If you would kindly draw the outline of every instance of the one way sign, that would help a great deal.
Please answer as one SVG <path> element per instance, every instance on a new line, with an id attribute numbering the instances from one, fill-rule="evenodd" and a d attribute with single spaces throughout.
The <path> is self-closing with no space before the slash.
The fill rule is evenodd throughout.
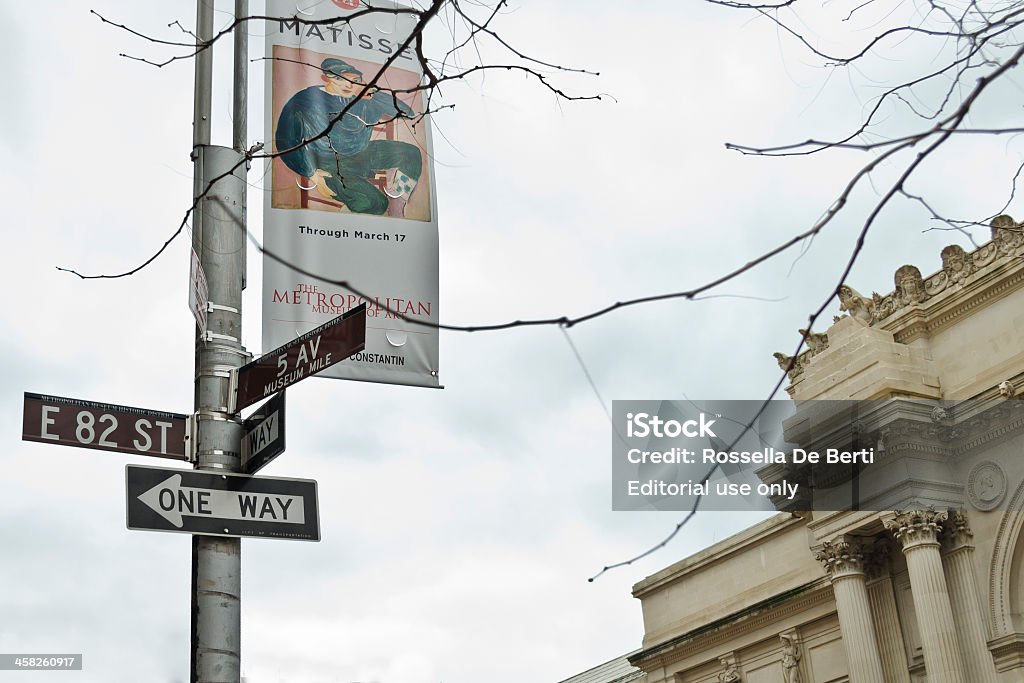
<path id="1" fill-rule="evenodd" d="M 248 474 L 254 474 L 285 450 L 285 392 L 281 391 L 263 405 L 244 421 L 244 435 L 242 443 L 241 464 L 242 471 Z"/>
<path id="2" fill-rule="evenodd" d="M 168 469 L 128 465 L 126 469 L 127 509 L 128 528 L 236 537 L 241 536 L 320 541 L 316 484 L 314 480 L 266 478 L 205 471 Z"/>

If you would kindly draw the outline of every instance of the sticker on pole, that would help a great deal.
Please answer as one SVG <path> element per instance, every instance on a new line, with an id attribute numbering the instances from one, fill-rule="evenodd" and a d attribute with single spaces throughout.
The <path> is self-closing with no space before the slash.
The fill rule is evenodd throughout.
<path id="1" fill-rule="evenodd" d="M 191 253 L 189 297 L 189 306 L 200 330 L 201 335 L 205 335 L 207 329 L 208 287 L 207 280 L 198 255 L 193 249 Z"/>

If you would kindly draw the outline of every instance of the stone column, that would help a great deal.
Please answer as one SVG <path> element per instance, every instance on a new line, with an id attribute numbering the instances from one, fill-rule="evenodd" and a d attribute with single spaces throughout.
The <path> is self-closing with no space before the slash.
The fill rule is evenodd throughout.
<path id="1" fill-rule="evenodd" d="M 988 631 L 984 620 L 976 576 L 973 566 L 973 534 L 969 527 L 964 511 L 956 511 L 949 514 L 943 540 L 944 566 L 952 611 L 954 615 L 957 635 L 961 648 L 965 678 L 972 683 L 997 683 L 998 679 L 995 672 L 994 663 L 987 647 Z"/>
<path id="2" fill-rule="evenodd" d="M 884 680 L 888 683 L 911 683 L 903 635 L 900 623 L 888 558 L 890 545 L 885 541 L 877 541 L 873 552 L 866 561 L 867 589 L 879 647 Z"/>
<path id="3" fill-rule="evenodd" d="M 928 683 L 969 683 L 965 678 L 951 605 L 943 572 L 938 535 L 947 513 L 928 510 L 906 512 L 896 511 L 894 518 L 886 521 L 885 525 L 902 545 L 908 568 L 912 594 L 921 637 Z"/>
<path id="4" fill-rule="evenodd" d="M 865 580 L 863 551 L 858 544 L 845 540 L 825 542 L 816 557 L 823 565 L 832 583 L 842 636 L 848 659 L 850 683 L 885 683 L 880 658 Z"/>

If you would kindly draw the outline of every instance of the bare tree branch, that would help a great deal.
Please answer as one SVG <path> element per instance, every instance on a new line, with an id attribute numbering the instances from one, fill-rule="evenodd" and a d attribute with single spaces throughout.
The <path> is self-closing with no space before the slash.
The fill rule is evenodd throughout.
<path id="1" fill-rule="evenodd" d="M 961 128 L 973 107 L 984 92 L 1019 64 L 1024 54 L 1024 44 L 1014 44 L 1012 53 L 1001 60 L 986 57 L 981 63 L 969 62 L 996 33 L 1003 34 L 1017 26 L 1006 23 L 1024 13 L 1024 5 L 1013 0 L 1008 6 L 1010 10 L 1001 18 L 985 14 L 972 2 L 961 17 L 953 22 L 959 32 L 932 31 L 913 27 L 901 27 L 880 32 L 854 59 L 859 59 L 884 39 L 902 32 L 911 32 L 934 37 L 944 36 L 967 41 L 972 46 L 967 54 L 931 73 L 890 89 L 879 100 L 857 131 L 838 142 L 809 141 L 787 145 L 759 148 L 735 145 L 726 146 L 746 154 L 773 156 L 820 153 L 832 149 L 849 148 L 875 152 L 877 156 L 856 172 L 823 218 L 802 235 L 806 237 L 818 233 L 846 207 L 852 190 L 882 163 L 920 144 L 925 147 L 908 160 L 889 187 L 867 213 L 850 254 L 838 277 L 836 288 L 808 318 L 808 332 L 837 297 L 839 288 L 849 276 L 863 249 L 869 234 L 884 209 L 897 197 L 901 196 L 922 204 L 933 214 L 933 218 L 957 226 L 956 222 L 942 217 L 930 207 L 925 199 L 906 190 L 907 182 L 933 154 L 955 135 L 972 134 L 997 135 L 1021 130 L 1006 128 Z M 915 132 L 876 143 L 850 143 L 854 138 L 865 133 L 883 99 L 955 68 L 953 83 L 933 109 L 934 115 L 926 115 L 911 106 L 911 111 L 925 122 L 937 117 L 950 105 L 953 91 L 966 85 L 963 78 L 969 69 L 985 67 L 991 69 L 976 81 L 953 111 L 936 123 Z M 611 569 L 630 565 L 664 547 L 696 516 L 700 502 L 699 495 L 691 509 L 663 540 L 629 559 L 608 565 L 588 580 L 593 581 Z M 779 380 L 755 416 L 726 450 L 731 450 L 752 427 L 793 368 L 805 340 L 804 336 Z M 966 17 L 972 8 L 987 20 L 974 32 L 965 30 Z M 795 36 L 815 55 L 826 57 L 801 36 L 774 17 L 770 17 L 778 25 Z M 1022 163 L 1014 176 L 1005 209 L 1015 195 L 1016 181 L 1024 167 Z M 699 482 L 705 484 L 718 468 L 715 464 Z M 961 222 L 960 228 L 980 223 Z M 757 7 L 748 7 L 764 15 L 765 11 Z M 937 0 L 932 0 L 932 7 L 938 7 Z M 943 11 L 946 16 L 952 18 L 951 12 Z"/>
<path id="2" fill-rule="evenodd" d="M 1012 135 L 1024 132 L 1018 125 L 965 125 L 982 95 L 1021 63 L 1024 46 L 1018 34 L 1024 27 L 1024 0 L 1012 0 L 984 7 L 971 0 L 965 6 L 930 0 L 905 24 L 871 26 L 872 34 L 849 53 L 820 47 L 800 30 L 795 0 L 771 4 L 747 3 L 728 0 L 705 0 L 731 10 L 745 10 L 766 19 L 818 62 L 830 74 L 842 68 L 869 81 L 861 65 L 870 58 L 890 59 L 888 52 L 900 47 L 928 45 L 934 61 L 923 62 L 912 77 L 869 83 L 871 107 L 852 131 L 829 140 L 827 135 L 791 143 L 760 146 L 726 143 L 727 149 L 754 156 L 804 156 L 838 150 L 866 151 L 872 157 L 850 176 L 818 221 L 711 280 L 682 291 L 659 293 L 617 302 L 582 315 L 523 319 L 493 324 L 455 325 L 430 323 L 382 306 L 386 313 L 409 323 L 462 332 L 496 331 L 525 326 L 559 325 L 564 333 L 569 327 L 601 317 L 623 308 L 674 299 L 694 299 L 766 263 L 796 245 L 806 244 L 850 209 L 852 193 L 867 182 L 872 184 L 883 165 L 895 175 L 862 217 L 858 234 L 833 288 L 808 318 L 809 331 L 834 301 L 839 287 L 847 280 L 883 212 L 900 198 L 924 207 L 936 222 L 967 235 L 985 222 L 945 218 L 925 193 L 909 191 L 908 184 L 941 148 L 955 137 Z M 415 15 L 417 25 L 360 94 L 372 92 L 385 70 L 404 49 L 411 49 L 424 74 L 421 86 L 390 91 L 392 98 L 422 91 L 427 106 L 416 118 L 450 105 L 431 105 L 446 83 L 497 70 L 523 74 L 562 100 L 596 100 L 602 95 L 571 95 L 541 71 L 598 75 L 585 69 L 561 66 L 523 53 L 493 27 L 506 0 L 482 8 L 483 17 L 473 17 L 459 0 L 429 0 L 425 9 L 363 9 L 349 19 L 375 12 Z M 154 39 L 97 15 L 102 21 L 153 43 L 183 49 L 183 53 L 162 61 L 128 57 L 159 67 L 194 56 L 237 27 L 238 22 L 231 23 L 206 44 L 200 45 Z M 423 39 L 424 28 L 432 21 L 447 21 L 452 44 L 434 60 Z M 115 275 L 87 275 L 61 268 L 83 278 L 118 278 L 134 274 L 153 261 L 179 235 L 201 198 L 228 172 L 210 183 L 189 209 L 175 232 L 154 255 L 132 270 Z M 260 252 L 297 272 L 366 297 L 357 284 L 323 277 L 268 251 L 250 234 L 249 238 Z M 667 545 L 696 515 L 700 499 L 664 540 L 633 558 L 604 567 L 591 581 L 613 568 L 629 565 Z M 322 131 L 290 149 L 246 154 L 246 160 L 271 158 L 293 151 L 327 136 L 332 126 L 350 109 L 347 105 Z M 862 19 L 875 0 L 865 0 L 837 20 L 844 31 L 855 18 Z M 748 431 L 786 380 L 785 372 L 738 438 Z M 508 63 L 483 60 L 485 40 L 498 47 Z M 288 20 L 303 26 L 321 26 L 346 20 L 308 20 L 296 15 Z M 1016 184 L 1024 163 L 1017 167 L 1003 211 L 1015 199 Z M 803 337 L 790 360 L 790 370 L 806 341 Z M 461 63 L 466 50 L 474 52 L 477 62 Z M 900 114 L 889 122 L 887 104 Z M 713 466 L 700 482 L 705 484 L 716 472 Z M 281 18 L 260 16 L 245 20 L 277 20 Z M 582 366 L 582 361 L 566 332 L 566 337 Z M 891 5 L 890 16 L 901 3 Z"/>

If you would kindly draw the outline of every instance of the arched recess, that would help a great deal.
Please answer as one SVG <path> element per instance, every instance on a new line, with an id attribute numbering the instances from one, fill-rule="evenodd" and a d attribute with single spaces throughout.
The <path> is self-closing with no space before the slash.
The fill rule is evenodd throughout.
<path id="1" fill-rule="evenodd" d="M 992 638 L 989 643 L 998 671 L 1024 668 L 1024 588 L 1020 585 L 1024 574 L 1024 542 L 1021 537 L 1024 526 L 1024 482 L 1016 490 L 1003 515 L 996 534 L 988 582 L 989 619 Z"/>
<path id="2" fill-rule="evenodd" d="M 1018 542 L 1024 523 L 1024 517 L 1019 507 L 1024 501 L 1024 483 L 1016 492 L 1000 523 L 995 540 L 989 578 L 989 612 L 991 632 L 994 638 L 1015 633 L 1014 614 L 1014 604 L 1019 592 L 1013 584 L 1013 577 L 1015 573 L 1014 560 L 1019 553 Z"/>

